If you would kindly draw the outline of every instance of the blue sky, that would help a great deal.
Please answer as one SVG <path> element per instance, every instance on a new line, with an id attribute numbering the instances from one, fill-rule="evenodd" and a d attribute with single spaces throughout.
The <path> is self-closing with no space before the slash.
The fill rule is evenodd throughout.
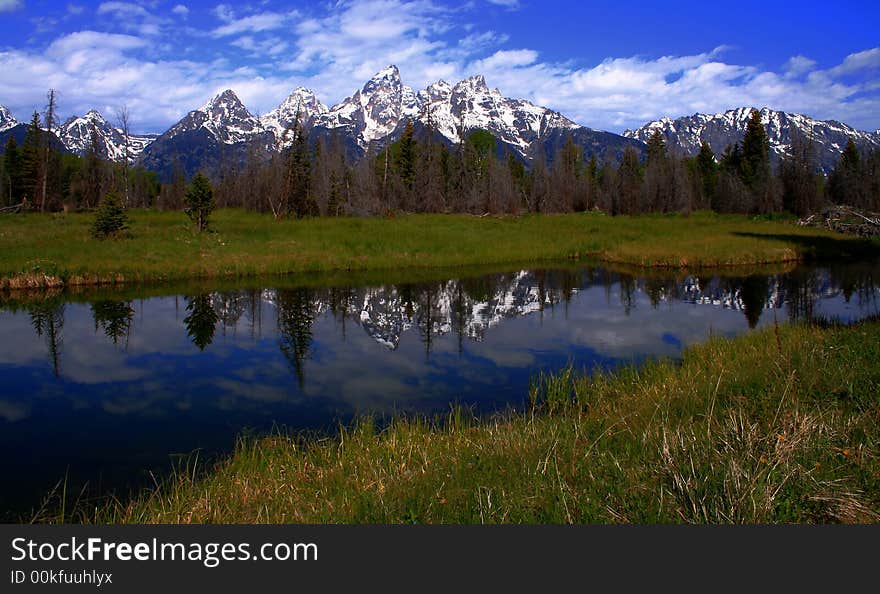
<path id="1" fill-rule="evenodd" d="M 508 96 L 525 98 L 558 110 L 582 125 L 618 132 L 664 115 L 674 117 L 747 105 L 795 111 L 823 119 L 837 119 L 870 131 L 880 127 L 880 2 L 788 3 L 758 2 L 541 2 L 530 0 L 466 0 L 459 2 L 388 0 L 354 0 L 315 3 L 303 2 L 86 1 L 0 0 L 0 101 L 24 121 L 35 108 L 42 110 L 48 87 L 58 90 L 60 111 L 64 117 L 96 108 L 111 119 L 124 104 L 130 113 L 134 132 L 161 132 L 221 89 L 233 88 L 253 113 L 264 113 L 279 104 L 295 86 L 311 87 L 328 106 L 346 97 L 387 64 L 398 64 L 404 83 L 419 89 L 441 78 L 453 83 L 477 72 Z"/>

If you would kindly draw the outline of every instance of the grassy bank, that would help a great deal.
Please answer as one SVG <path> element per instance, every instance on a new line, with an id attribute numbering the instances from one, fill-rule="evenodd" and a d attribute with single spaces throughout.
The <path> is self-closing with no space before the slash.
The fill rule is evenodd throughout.
<path id="1" fill-rule="evenodd" d="M 880 512 L 880 321 L 849 327 L 782 326 L 732 339 L 715 339 L 687 350 L 681 363 L 663 361 L 592 378 L 570 370 L 535 383 L 532 410 L 476 421 L 456 413 L 439 426 L 422 420 L 400 420 L 380 431 L 367 421 L 329 441 L 276 437 L 243 441 L 233 456 L 199 479 L 185 469 L 156 492 L 128 502 L 111 503 L 66 520 L 131 523 L 170 522 L 515 523 L 672 522 L 877 522 Z"/>
<path id="2" fill-rule="evenodd" d="M 526 263 L 592 256 L 614 263 L 667 267 L 752 265 L 814 258 L 875 255 L 880 245 L 823 231 L 736 216 L 697 213 L 691 216 L 665 215 L 614 218 L 597 213 L 496 218 L 461 215 L 414 215 L 395 218 L 285 220 L 277 223 L 271 216 L 224 209 L 213 216 L 213 233 L 196 234 L 182 212 L 132 211 L 131 235 L 128 239 L 101 241 L 90 238 L 89 230 L 94 214 L 10 215 L 0 217 L 0 288 L 175 280 L 191 278 L 230 278 L 281 273 L 451 267 Z"/>

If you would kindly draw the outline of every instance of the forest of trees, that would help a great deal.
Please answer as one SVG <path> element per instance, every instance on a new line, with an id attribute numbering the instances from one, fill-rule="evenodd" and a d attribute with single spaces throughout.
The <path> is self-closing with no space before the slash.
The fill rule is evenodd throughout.
<path id="1" fill-rule="evenodd" d="M 404 212 L 445 212 L 507 214 L 600 210 L 613 215 L 701 210 L 750 214 L 768 214 L 786 210 L 802 217 L 829 202 L 880 211 L 880 151 L 862 154 L 850 140 L 833 172 L 827 178 L 819 170 L 810 138 L 794 137 L 791 152 L 772 168 L 768 139 L 758 111 L 754 111 L 744 138 L 717 156 L 705 142 L 697 156 L 686 159 L 668 150 L 659 131 L 649 140 L 644 156 L 628 148 L 616 162 L 597 162 L 569 139 L 550 161 L 540 153 L 529 167 L 514 154 L 499 155 L 495 138 L 483 129 L 470 132 L 459 145 L 449 147 L 429 125 L 417 132 L 410 122 L 399 140 L 384 150 L 354 162 L 347 161 L 342 138 L 311 141 L 299 124 L 288 130 L 289 149 L 268 155 L 255 145 L 243 160 L 228 162 L 211 180 L 216 207 L 239 207 L 273 214 L 274 218 L 317 216 L 365 216 Z M 126 207 L 182 210 L 186 205 L 188 181 L 179 169 L 167 184 L 159 184 L 154 173 L 123 163 L 110 163 L 102 158 L 95 130 L 89 152 L 82 158 L 53 150 L 36 112 L 23 147 L 10 140 L 0 164 L 0 205 L 24 204 L 34 210 L 93 209 L 107 191 L 119 192 Z"/>
<path id="2" fill-rule="evenodd" d="M 58 150 L 56 137 L 45 130 L 57 128 L 54 112 L 54 95 L 50 90 L 49 101 L 44 117 L 34 111 L 23 143 L 19 145 L 11 134 L 5 146 L 5 152 L 0 160 L 0 207 L 22 205 L 22 210 L 48 211 L 90 209 L 96 208 L 103 197 L 112 192 L 117 192 L 125 208 L 148 208 L 156 206 L 161 187 L 156 174 L 126 162 L 111 162 L 103 152 L 97 129 L 93 126 L 86 153 L 83 157 Z"/>

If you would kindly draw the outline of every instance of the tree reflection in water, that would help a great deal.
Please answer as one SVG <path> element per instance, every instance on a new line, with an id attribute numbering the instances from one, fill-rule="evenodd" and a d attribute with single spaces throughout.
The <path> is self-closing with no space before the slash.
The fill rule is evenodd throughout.
<path id="1" fill-rule="evenodd" d="M 185 297 L 187 314 L 183 321 L 188 335 L 194 345 L 202 351 L 213 342 L 216 325 L 220 318 L 213 306 L 211 294 L 205 293 Z"/>

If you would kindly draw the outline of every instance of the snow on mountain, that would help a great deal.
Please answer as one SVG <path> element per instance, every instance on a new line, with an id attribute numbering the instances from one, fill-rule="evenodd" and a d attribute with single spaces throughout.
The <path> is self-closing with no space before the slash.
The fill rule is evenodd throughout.
<path id="1" fill-rule="evenodd" d="M 524 157 L 531 143 L 555 130 L 573 130 L 581 127 L 558 113 L 543 107 L 537 106 L 526 100 L 504 98 L 497 88 L 490 90 L 483 75 L 476 75 L 458 83 L 452 89 L 448 99 L 450 114 L 457 124 L 466 131 L 479 128 L 487 130 L 500 140 L 517 148 Z M 458 141 L 458 131 L 453 135 L 443 134 L 451 140 Z M 445 128 L 449 128 L 449 124 L 443 122 Z M 446 111 L 444 105 L 440 113 Z M 439 115 L 435 119 L 441 121 Z"/>
<path id="2" fill-rule="evenodd" d="M 440 80 L 418 93 L 402 83 L 398 67 L 391 65 L 377 73 L 360 89 L 339 103 L 329 108 L 318 99 L 312 90 L 298 87 L 276 108 L 258 118 L 251 114 L 231 89 L 214 97 L 201 108 L 190 112 L 145 151 L 141 163 L 167 176 L 177 162 L 188 174 L 202 168 L 209 170 L 225 159 L 245 160 L 249 145 L 257 144 L 267 151 L 283 150 L 293 140 L 284 136 L 298 113 L 306 130 L 317 130 L 318 135 L 338 131 L 356 151 L 365 151 L 374 143 L 381 145 L 398 134 L 408 119 L 434 128 L 452 143 L 458 142 L 461 127 L 466 131 L 482 127 L 527 158 L 534 141 L 545 140 L 553 132 L 569 130 L 586 130 L 555 112 L 523 100 L 504 98 L 497 89 L 490 90 L 482 76 L 475 76 L 453 85 Z M 211 147 L 216 144 L 223 156 Z"/>
<path id="3" fill-rule="evenodd" d="M 270 131 L 274 134 L 277 143 L 286 145 L 292 142 L 292 138 L 288 138 L 284 141 L 286 131 L 292 128 L 297 116 L 304 128 L 308 130 L 314 125 L 316 120 L 328 112 L 328 108 L 320 101 L 312 90 L 302 87 L 298 87 L 276 108 L 260 118 L 260 123 L 263 129 Z"/>
<path id="4" fill-rule="evenodd" d="M 69 151 L 82 156 L 87 153 L 91 145 L 93 127 L 97 134 L 98 148 L 97 152 L 104 158 L 118 162 L 123 161 L 126 151 L 126 139 L 123 131 L 113 126 L 96 110 L 91 110 L 83 116 L 74 116 L 65 121 L 57 131 L 58 135 L 62 142 Z M 128 159 L 132 163 L 157 136 L 153 135 L 142 135 L 128 134 Z"/>
<path id="5" fill-rule="evenodd" d="M 13 128 L 19 124 L 19 123 L 8 109 L 4 106 L 0 104 L 0 132 L 4 132 Z"/>
<path id="6" fill-rule="evenodd" d="M 255 135 L 264 132 L 263 126 L 259 119 L 252 115 L 232 90 L 227 89 L 214 97 L 199 109 L 190 112 L 167 132 L 163 136 L 173 137 L 188 132 L 203 128 L 222 144 L 235 144 L 247 141 Z"/>
<path id="7" fill-rule="evenodd" d="M 833 120 L 821 121 L 799 114 L 776 111 L 765 107 L 760 110 L 762 121 L 766 127 L 772 158 L 776 160 L 790 153 L 792 140 L 795 134 L 813 141 L 820 167 L 827 173 L 833 168 L 850 137 L 862 149 L 880 149 L 880 134 L 859 131 L 845 124 Z M 675 119 L 665 117 L 647 124 L 635 130 L 624 131 L 623 136 L 645 142 L 658 130 L 662 133 L 668 146 L 687 156 L 693 156 L 698 153 L 702 142 L 707 142 L 718 156 L 730 145 L 743 139 L 753 108 L 741 107 L 716 114 L 696 114 Z"/>
<path id="8" fill-rule="evenodd" d="M 347 134 L 355 138 L 360 148 L 365 148 L 373 141 L 381 139 L 392 133 L 404 118 L 418 118 L 420 106 L 413 89 L 402 84 L 398 68 L 392 65 L 380 71 L 365 84 L 363 88 L 333 107 L 318 119 L 317 124 L 332 129 L 344 129 Z"/>
<path id="9" fill-rule="evenodd" d="M 342 128 L 355 137 L 359 146 L 364 149 L 372 142 L 386 137 L 408 118 L 431 127 L 453 143 L 459 142 L 461 129 L 466 132 L 479 128 L 486 129 L 503 142 L 514 147 L 524 157 L 533 142 L 553 130 L 581 128 L 560 114 L 520 99 L 504 98 L 498 89 L 490 89 L 482 75 L 473 76 L 453 85 L 441 80 L 416 93 L 409 87 L 402 84 L 397 67 L 392 65 L 376 74 L 362 89 L 335 106 L 317 120 L 317 124 L 332 129 Z"/>

